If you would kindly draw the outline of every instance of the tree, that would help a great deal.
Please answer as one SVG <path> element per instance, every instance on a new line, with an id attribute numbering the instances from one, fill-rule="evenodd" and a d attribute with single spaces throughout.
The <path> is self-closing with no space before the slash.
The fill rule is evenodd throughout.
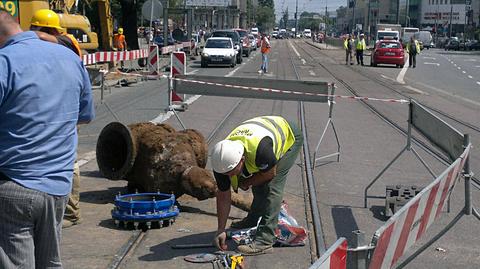
<path id="1" fill-rule="evenodd" d="M 274 11 L 272 8 L 263 6 L 258 8 L 257 17 L 257 22 L 258 26 L 263 30 L 261 31 L 267 31 L 272 28 L 275 22 L 275 16 Z"/>

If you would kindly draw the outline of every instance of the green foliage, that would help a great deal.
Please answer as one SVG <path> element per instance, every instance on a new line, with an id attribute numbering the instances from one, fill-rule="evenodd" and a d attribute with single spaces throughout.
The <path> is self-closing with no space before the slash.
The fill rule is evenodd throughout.
<path id="1" fill-rule="evenodd" d="M 323 16 L 321 16 L 317 13 L 302 12 L 300 16 L 298 23 L 298 28 L 301 29 L 310 29 L 313 31 L 315 31 L 319 29 L 319 24 L 324 20 Z"/>
<path id="2" fill-rule="evenodd" d="M 263 6 L 259 6 L 261 7 L 258 7 L 257 15 L 256 20 L 257 18 L 257 24 L 263 31 L 267 31 L 269 29 L 273 28 L 275 22 L 275 18 L 274 9 L 270 7 Z"/>

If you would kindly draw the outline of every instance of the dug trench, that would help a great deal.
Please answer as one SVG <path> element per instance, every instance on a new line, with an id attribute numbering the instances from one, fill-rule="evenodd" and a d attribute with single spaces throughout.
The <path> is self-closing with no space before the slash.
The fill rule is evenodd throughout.
<path id="1" fill-rule="evenodd" d="M 103 128 L 97 142 L 96 157 L 99 169 L 103 176 L 112 180 L 128 180 L 128 192 L 152 192 L 173 193 L 177 198 L 185 194 L 192 196 L 199 200 L 214 198 L 218 189 L 211 171 L 205 169 L 208 159 L 208 147 L 204 137 L 201 133 L 193 129 L 177 131 L 168 124 L 138 123 L 126 126 L 118 122 L 112 122 Z M 252 198 L 232 192 L 232 205 L 245 211 L 249 211 Z"/>

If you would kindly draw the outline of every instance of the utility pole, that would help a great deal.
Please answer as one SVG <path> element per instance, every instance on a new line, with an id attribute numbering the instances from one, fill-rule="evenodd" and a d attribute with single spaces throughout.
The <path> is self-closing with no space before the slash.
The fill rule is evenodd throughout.
<path id="1" fill-rule="evenodd" d="M 396 20 L 396 24 L 399 24 L 400 22 L 400 0 L 397 0 L 397 5 Z"/>
<path id="2" fill-rule="evenodd" d="M 405 27 L 409 27 L 410 22 L 409 17 L 409 0 L 406 0 L 406 4 L 405 19 Z"/>
<path id="3" fill-rule="evenodd" d="M 325 20 L 324 18 L 325 24 L 325 37 L 327 33 L 328 17 L 328 8 L 327 6 L 328 0 L 324 0 L 326 1 L 325 6 L 325 17 L 324 15 Z"/>
<path id="4" fill-rule="evenodd" d="M 298 0 L 296 0 L 295 15 L 295 38 L 297 37 L 298 25 Z"/>
<path id="5" fill-rule="evenodd" d="M 356 24 L 355 23 L 355 14 L 356 0 L 353 0 L 352 15 L 352 32 L 353 34 L 355 32 L 355 28 Z"/>
<path id="6" fill-rule="evenodd" d="M 451 6 L 450 16 L 449 31 L 449 38 L 453 37 L 452 36 L 452 23 L 453 7 L 453 3 Z"/>

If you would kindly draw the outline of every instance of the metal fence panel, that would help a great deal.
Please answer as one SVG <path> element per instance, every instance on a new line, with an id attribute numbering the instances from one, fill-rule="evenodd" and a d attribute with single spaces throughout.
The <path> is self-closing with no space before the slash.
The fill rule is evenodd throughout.
<path id="1" fill-rule="evenodd" d="M 174 84 L 174 90 L 178 93 L 206 95 L 264 99 L 271 99 L 297 101 L 306 101 L 327 103 L 328 99 L 329 89 L 333 88 L 333 84 L 328 82 L 310 81 L 282 80 L 261 79 L 255 78 L 227 77 L 204 76 L 196 75 L 188 75 L 186 76 L 176 76 Z"/>
<path id="2" fill-rule="evenodd" d="M 382 226 L 375 233 L 372 243 L 376 245 L 370 264 L 369 269 L 383 269 L 392 268 L 405 252 L 409 248 L 424 235 L 426 231 L 430 226 L 439 216 L 447 198 L 457 181 L 456 180 L 462 171 L 467 156 L 468 156 L 471 145 L 469 145 L 464 151 L 461 156 L 457 159 L 439 176 L 428 186 L 403 207 Z"/>
<path id="3" fill-rule="evenodd" d="M 313 264 L 308 268 L 311 269 L 346 269 L 347 257 L 347 240 L 343 237 L 341 237 Z"/>
<path id="4" fill-rule="evenodd" d="M 446 153 L 447 153 L 452 161 L 458 158 L 463 153 L 463 134 L 462 134 L 450 125 L 433 114 L 420 104 L 414 101 L 411 102 L 412 108 L 412 124 L 415 128 L 432 142 Z"/>

